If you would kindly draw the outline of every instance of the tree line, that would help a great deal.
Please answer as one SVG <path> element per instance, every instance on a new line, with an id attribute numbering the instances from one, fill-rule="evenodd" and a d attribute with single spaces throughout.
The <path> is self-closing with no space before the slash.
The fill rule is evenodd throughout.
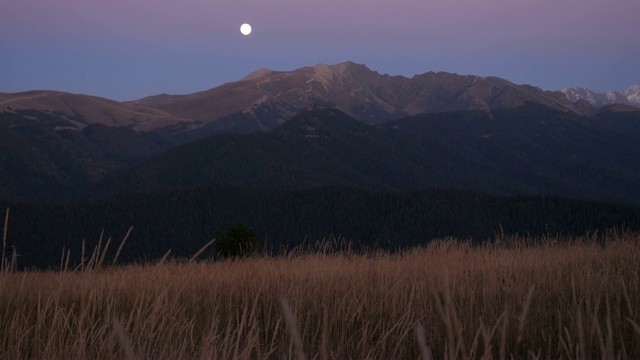
<path id="1" fill-rule="evenodd" d="M 496 234 L 533 236 L 548 235 L 580 235 L 590 231 L 601 231 L 612 228 L 640 230 L 640 209 L 631 206 L 585 200 L 543 196 L 498 196 L 474 191 L 437 189 L 396 192 L 378 192 L 342 187 L 330 187 L 302 190 L 272 190 L 227 186 L 206 188 L 127 193 L 101 202 L 83 203 L 35 203 L 0 201 L 2 209 L 11 208 L 7 231 L 7 246 L 15 246 L 20 255 L 19 266 L 23 268 L 54 268 L 60 265 L 63 249 L 69 252 L 70 266 L 80 263 L 83 244 L 87 252 L 93 249 L 102 237 L 102 247 L 110 237 L 112 244 L 106 255 L 112 257 L 120 241 L 133 225 L 133 230 L 119 257 L 119 262 L 152 261 L 160 258 L 170 250 L 173 256 L 189 258 L 205 244 L 242 220 L 246 228 L 255 233 L 256 249 L 274 252 L 304 243 L 312 243 L 333 238 L 351 243 L 354 249 L 383 249 L 392 251 L 426 244 L 436 238 L 452 237 L 472 240 L 477 243 L 494 239 Z M 213 244 L 202 256 L 217 257 L 221 250 Z"/>

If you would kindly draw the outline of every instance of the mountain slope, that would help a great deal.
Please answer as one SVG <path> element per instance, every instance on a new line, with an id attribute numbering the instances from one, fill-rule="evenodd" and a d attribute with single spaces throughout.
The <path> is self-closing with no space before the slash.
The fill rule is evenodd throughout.
<path id="1" fill-rule="evenodd" d="M 20 110 L 9 112 L 0 112 L 0 197 L 34 200 L 67 200 L 89 184 L 97 182 L 115 170 L 130 166 L 159 153 L 173 145 L 174 140 L 151 133 L 136 132 L 128 128 L 107 126 L 100 124 L 85 125 L 82 129 L 77 129 L 74 123 L 65 117 L 32 110 Z"/>
<path id="2" fill-rule="evenodd" d="M 112 194 L 119 191 L 197 187 L 226 184 L 259 188 L 306 188 L 333 185 L 346 185 L 375 190 L 401 190 L 436 187 L 443 188 L 468 188 L 504 194 L 531 193 L 581 197 L 640 204 L 640 148 L 634 138 L 607 128 L 590 119 L 537 104 L 526 104 L 516 109 L 454 112 L 413 116 L 380 126 L 366 125 L 335 109 L 315 107 L 298 115 L 286 124 L 271 132 L 248 135 L 233 135 L 217 136 L 171 150 L 143 163 L 131 171 L 113 179 L 101 190 L 101 194 Z"/>
<path id="3" fill-rule="evenodd" d="M 634 107 L 618 104 L 613 105 L 608 105 L 598 109 L 598 110 L 592 117 L 593 121 L 602 126 L 612 131 L 632 138 L 640 142 L 640 109 Z"/>
<path id="4" fill-rule="evenodd" d="M 111 181 L 108 193 L 155 188 L 197 187 L 215 184 L 229 184 L 265 188 L 305 188 L 340 184 L 380 190 L 391 189 L 416 188 L 426 182 L 438 186 L 455 186 L 455 183 L 433 169 L 443 165 L 440 160 L 433 158 L 416 143 L 409 141 L 405 138 L 360 122 L 338 110 L 316 106 L 296 116 L 288 123 L 271 132 L 248 135 L 220 135 L 182 146 L 145 162 L 126 174 Z"/>
<path id="5" fill-rule="evenodd" d="M 436 114 L 425 114 L 400 120 L 387 126 L 391 129 L 421 141 L 426 151 L 447 157 L 452 164 L 466 168 L 469 173 L 476 174 L 478 181 L 475 187 L 495 191 L 489 184 L 509 192 L 539 193 L 593 198 L 602 200 L 639 203 L 640 199 L 640 148 L 637 144 L 638 131 L 625 134 L 605 125 L 603 120 L 595 120 L 555 110 L 536 104 L 528 104 L 516 109 L 497 109 L 487 113 L 477 111 Z M 609 122 L 614 123 L 625 121 L 624 117 L 610 113 Z"/>

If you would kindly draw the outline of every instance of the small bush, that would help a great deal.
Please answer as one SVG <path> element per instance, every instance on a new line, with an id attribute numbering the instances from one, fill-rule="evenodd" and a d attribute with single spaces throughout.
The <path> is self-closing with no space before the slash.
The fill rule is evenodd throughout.
<path id="1" fill-rule="evenodd" d="M 231 225 L 225 233 L 219 232 L 216 233 L 216 242 L 219 255 L 224 258 L 233 257 L 242 257 L 250 255 L 255 252 L 257 243 L 255 231 L 247 226 L 243 220 L 239 220 L 235 225 Z"/>

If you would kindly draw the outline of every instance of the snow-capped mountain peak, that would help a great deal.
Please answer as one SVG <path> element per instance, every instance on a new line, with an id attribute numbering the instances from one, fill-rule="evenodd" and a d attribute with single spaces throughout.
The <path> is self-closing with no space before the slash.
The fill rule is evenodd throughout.
<path id="1" fill-rule="evenodd" d="M 564 88 L 559 91 L 565 94 L 570 101 L 574 103 L 581 100 L 585 100 L 596 106 L 603 106 L 617 103 L 640 107 L 640 85 L 636 85 L 628 88 L 628 89 L 621 91 L 610 91 L 602 93 L 597 93 L 585 87 Z"/>

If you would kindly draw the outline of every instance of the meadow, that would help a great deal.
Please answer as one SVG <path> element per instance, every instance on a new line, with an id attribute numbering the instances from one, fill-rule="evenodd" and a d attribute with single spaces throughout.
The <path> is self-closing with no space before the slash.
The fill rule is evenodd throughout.
<path id="1" fill-rule="evenodd" d="M 383 252 L 360 254 L 345 249 L 329 250 L 326 246 L 274 256 L 260 256 L 220 261 L 171 259 L 132 265 L 110 265 L 95 250 L 90 261 L 81 268 L 52 271 L 3 272 L 0 276 L 0 359 L 178 359 L 365 359 L 556 358 L 638 358 L 640 354 L 640 234 L 614 231 L 577 237 L 552 237 L 530 238 L 497 236 L 492 242 L 481 245 L 454 239 L 436 240 L 427 246 L 393 254 Z"/>

